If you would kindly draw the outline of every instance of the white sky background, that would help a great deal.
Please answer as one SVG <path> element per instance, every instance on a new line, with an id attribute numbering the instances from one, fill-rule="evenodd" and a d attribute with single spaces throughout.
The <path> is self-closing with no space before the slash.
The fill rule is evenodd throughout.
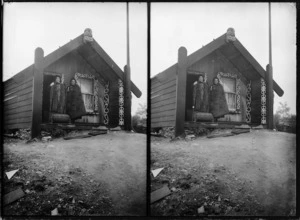
<path id="1" fill-rule="evenodd" d="M 38 47 L 43 48 L 45 56 L 57 49 L 83 33 L 85 28 L 91 28 L 93 32 L 93 37 L 123 71 L 127 61 L 126 48 L 126 3 L 4 3 L 4 35 L 3 43 L 4 47 L 3 56 L 3 82 L 30 65 L 34 63 L 34 50 Z M 139 99 L 132 95 L 132 114 L 134 114 L 139 106 L 138 104 L 147 102 L 147 3 L 129 3 L 129 10 L 130 42 L 130 53 L 131 79 L 141 91 L 142 95 Z"/>
<path id="2" fill-rule="evenodd" d="M 183 46 L 187 48 L 188 55 L 194 52 L 226 32 L 228 27 L 234 27 L 236 36 L 239 40 L 264 69 L 269 62 L 268 7 L 268 3 L 151 3 L 151 77 L 163 71 L 172 65 L 177 62 L 177 56 L 179 47 Z M 280 102 L 287 102 L 288 106 L 291 107 L 290 113 L 296 114 L 296 8 L 294 4 L 290 3 L 271 3 L 272 38 L 273 78 L 284 91 L 284 95 L 280 97 L 274 92 L 274 112 L 276 112 Z"/>

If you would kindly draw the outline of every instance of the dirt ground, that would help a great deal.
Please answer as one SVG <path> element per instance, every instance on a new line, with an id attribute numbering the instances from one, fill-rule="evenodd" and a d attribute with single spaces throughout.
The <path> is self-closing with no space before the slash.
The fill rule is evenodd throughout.
<path id="1" fill-rule="evenodd" d="M 194 216 L 201 215 L 217 215 L 238 216 L 243 215 L 270 216 L 291 216 L 295 215 L 296 205 L 296 135 L 287 133 L 262 130 L 257 131 L 251 130 L 251 132 L 234 136 L 213 138 L 199 137 L 190 141 L 183 140 L 171 141 L 167 138 L 151 137 L 151 170 L 164 167 L 160 174 L 155 178 L 151 175 L 151 191 L 161 188 L 164 184 L 168 186 L 172 193 L 168 196 L 150 205 L 152 215 L 190 215 Z M 197 209 L 204 206 L 204 213 L 199 214 Z"/>
<path id="2" fill-rule="evenodd" d="M 103 135 L 80 139 L 65 140 L 60 138 L 44 143 L 40 141 L 27 144 L 23 141 L 14 141 L 4 144 L 4 172 L 20 169 L 10 180 L 4 177 L 4 193 L 7 193 L 19 187 L 21 187 L 25 193 L 24 197 L 4 207 L 2 214 L 9 215 L 51 215 L 51 210 L 58 208 L 59 215 L 112 215 L 133 216 L 146 214 L 146 134 L 128 133 L 122 131 L 118 131 Z"/>

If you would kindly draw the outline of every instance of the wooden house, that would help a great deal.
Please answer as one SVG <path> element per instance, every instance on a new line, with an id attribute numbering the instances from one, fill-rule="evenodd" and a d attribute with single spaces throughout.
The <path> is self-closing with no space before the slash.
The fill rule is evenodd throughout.
<path id="1" fill-rule="evenodd" d="M 224 88 L 227 101 L 230 112 L 226 115 L 218 120 L 218 124 L 227 124 L 235 125 L 239 124 L 260 125 L 266 125 L 269 120 L 273 116 L 273 89 L 279 96 L 283 96 L 283 91 L 275 81 L 269 80 L 268 73 L 268 66 L 266 71 L 251 55 L 235 36 L 234 28 L 229 28 L 226 33 L 195 52 L 187 56 L 187 50 L 183 47 L 179 48 L 178 53 L 178 62 L 167 69 L 151 78 L 151 129 L 157 129 L 167 127 L 175 127 L 176 136 L 184 133 L 184 128 L 196 123 L 191 123 L 193 114 L 192 105 L 193 84 L 197 79 L 199 74 L 205 75 L 206 81 L 210 86 L 214 77 L 218 77 L 222 83 Z M 272 82 L 272 92 L 268 93 L 268 86 Z"/>
<path id="2" fill-rule="evenodd" d="M 32 128 L 32 137 L 38 135 L 41 129 L 41 125 L 49 123 L 49 86 L 55 79 L 57 75 L 64 79 L 64 83 L 68 85 L 71 78 L 75 78 L 81 90 L 87 114 L 74 122 L 79 123 L 97 125 L 98 123 L 97 106 L 95 102 L 97 94 L 97 90 L 101 90 L 104 94 L 104 104 L 105 108 L 104 119 L 104 124 L 109 127 L 114 127 L 120 125 L 124 125 L 124 114 L 127 100 L 132 101 L 124 96 L 124 85 L 129 84 L 133 94 L 138 97 L 141 97 L 141 92 L 129 78 L 129 83 L 124 82 L 128 79 L 126 76 L 126 65 L 124 73 L 120 68 L 101 47 L 93 38 L 91 29 L 86 29 L 82 34 L 48 55 L 44 57 L 44 51 L 40 48 L 35 49 L 35 63 L 23 70 L 4 82 L 4 128 L 9 129 Z"/>

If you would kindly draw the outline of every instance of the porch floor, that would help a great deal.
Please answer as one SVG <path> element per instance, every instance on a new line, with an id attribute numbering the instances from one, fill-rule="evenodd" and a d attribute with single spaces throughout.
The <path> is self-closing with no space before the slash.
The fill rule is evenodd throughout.
<path id="1" fill-rule="evenodd" d="M 76 123 L 72 124 L 62 123 L 45 123 L 41 124 L 41 126 L 42 131 L 43 130 L 56 128 L 60 128 L 64 130 L 90 130 L 94 127 L 97 127 L 101 125 L 98 123 Z M 107 128 L 111 128 L 110 126 L 106 126 Z M 70 126 L 71 125 L 73 126 Z"/>
<path id="2" fill-rule="evenodd" d="M 184 126 L 186 127 L 184 128 L 194 128 L 198 127 L 199 128 L 208 128 L 217 129 L 215 128 L 231 129 L 235 127 L 236 126 L 244 125 L 248 125 L 251 127 L 255 127 L 261 125 L 259 124 L 254 124 L 242 122 L 198 122 L 186 121 Z M 264 127 L 265 129 L 265 126 Z"/>

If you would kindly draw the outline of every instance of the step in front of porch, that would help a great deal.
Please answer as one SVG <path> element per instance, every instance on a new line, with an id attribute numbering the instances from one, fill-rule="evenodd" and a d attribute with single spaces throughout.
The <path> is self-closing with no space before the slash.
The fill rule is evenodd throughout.
<path id="1" fill-rule="evenodd" d="M 53 123 L 43 123 L 45 124 L 41 124 L 41 129 L 44 130 L 58 128 L 65 130 L 91 130 L 95 127 L 99 127 L 100 125 L 101 124 L 93 123 L 77 123 L 73 124 Z M 108 128 L 110 127 L 105 126 Z"/>
<path id="2" fill-rule="evenodd" d="M 216 129 L 220 128 L 223 129 L 232 129 L 236 127 L 236 126 L 247 125 L 251 127 L 256 127 L 260 125 L 258 124 L 249 124 L 241 122 L 185 122 L 185 128 L 199 128 Z M 264 128 L 266 128 L 265 125 Z"/>

